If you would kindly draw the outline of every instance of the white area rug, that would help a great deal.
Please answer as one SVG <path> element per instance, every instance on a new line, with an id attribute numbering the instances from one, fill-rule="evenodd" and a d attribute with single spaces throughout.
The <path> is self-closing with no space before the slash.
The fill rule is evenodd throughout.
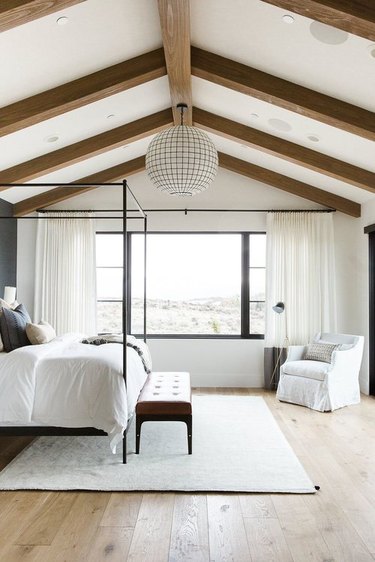
<path id="1" fill-rule="evenodd" d="M 111 454 L 107 437 L 41 437 L 29 446 L 0 473 L 0 489 L 7 490 L 19 489 L 133 491 L 195 491 L 315 493 L 313 485 L 282 433 L 263 399 L 259 397 L 217 396 L 195 396 L 193 400 L 193 455 L 187 455 L 186 425 L 182 423 L 168 422 L 145 422 L 142 427 L 141 450 L 139 455 L 134 454 L 134 425 L 130 429 L 128 435 L 128 464 L 122 465 L 121 454 Z"/>

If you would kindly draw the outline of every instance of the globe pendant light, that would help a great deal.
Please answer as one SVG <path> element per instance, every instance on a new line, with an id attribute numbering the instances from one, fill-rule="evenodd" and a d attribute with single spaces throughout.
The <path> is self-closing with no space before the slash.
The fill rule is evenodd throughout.
<path id="1" fill-rule="evenodd" d="M 167 129 L 156 135 L 149 145 L 146 156 L 146 170 L 151 180 L 158 189 L 171 195 L 182 196 L 192 196 L 205 190 L 215 178 L 218 165 L 218 155 L 214 145 L 206 133 L 192 126 L 183 125 L 183 114 L 187 107 L 186 103 L 177 105 L 181 112 L 181 124 Z"/>

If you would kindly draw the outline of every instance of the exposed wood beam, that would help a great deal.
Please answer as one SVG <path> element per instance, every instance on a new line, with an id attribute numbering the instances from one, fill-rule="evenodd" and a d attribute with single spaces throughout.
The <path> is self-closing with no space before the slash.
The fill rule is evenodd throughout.
<path id="1" fill-rule="evenodd" d="M 375 40 L 375 11 L 374 0 L 280 0 L 262 0 L 265 2 L 321 22 L 348 32 L 371 40 Z"/>
<path id="2" fill-rule="evenodd" d="M 50 206 L 75 196 L 97 188 L 93 186 L 92 187 L 70 188 L 58 187 L 54 189 L 23 200 L 14 205 L 13 216 L 20 217 L 34 212 L 38 209 Z M 82 178 L 71 183 L 95 183 L 116 181 L 141 171 L 145 169 L 145 157 L 143 156 L 110 168 L 94 174 Z M 33 187 L 31 183 L 29 187 Z"/>
<path id="3" fill-rule="evenodd" d="M 375 113 L 369 111 L 279 78 L 253 68 L 192 46 L 192 74 L 200 78 L 204 79 L 286 109 L 374 141 L 375 137 Z"/>
<path id="4" fill-rule="evenodd" d="M 291 194 L 296 195 L 324 206 L 335 209 L 351 216 L 356 217 L 361 217 L 361 208 L 360 204 L 339 196 L 288 177 L 222 153 L 219 153 L 219 166 L 226 169 L 250 178 L 265 184 L 275 187 Z"/>
<path id="5" fill-rule="evenodd" d="M 219 165 L 223 168 L 306 199 L 337 210 L 354 217 L 359 217 L 361 213 L 361 208 L 359 204 L 304 183 L 238 159 L 223 153 L 219 153 Z M 60 187 L 24 200 L 14 204 L 14 216 L 19 217 L 29 214 L 40 208 L 44 208 L 96 188 L 95 186 L 83 188 L 68 188 Z M 145 170 L 145 156 L 138 158 L 77 180 L 76 183 L 95 183 L 115 181 Z"/>
<path id="6" fill-rule="evenodd" d="M 184 115 L 184 124 L 188 125 L 192 125 L 192 101 L 191 78 L 191 56 L 190 33 L 190 17 L 189 0 L 158 0 L 159 12 L 164 50 L 168 76 L 174 120 L 175 125 L 180 124 L 180 113 L 176 108 L 177 104 L 182 103 L 187 104 L 188 108 Z"/>
<path id="7" fill-rule="evenodd" d="M 31 21 L 48 15 L 52 13 L 69 7 L 82 2 L 86 0 L 1 0 L 0 5 L 0 32 L 5 31 L 17 26 L 27 23 Z"/>
<path id="8" fill-rule="evenodd" d="M 0 184 L 20 183 L 27 182 L 34 179 L 78 162 L 143 138 L 160 131 L 167 126 L 171 125 L 172 117 L 171 109 L 167 109 L 148 116 L 76 143 L 9 168 L 0 172 Z M 0 186 L 0 191 L 7 188 Z"/>
<path id="9" fill-rule="evenodd" d="M 166 71 L 163 49 L 161 48 L 156 50 L 91 74 L 26 99 L 22 100 L 0 109 L 0 136 L 8 134 L 83 106 L 165 75 Z"/>
<path id="10" fill-rule="evenodd" d="M 201 128 L 249 146 L 310 169 L 371 192 L 375 192 L 375 173 L 363 169 L 323 154 L 241 124 L 194 107 L 194 123 Z"/>

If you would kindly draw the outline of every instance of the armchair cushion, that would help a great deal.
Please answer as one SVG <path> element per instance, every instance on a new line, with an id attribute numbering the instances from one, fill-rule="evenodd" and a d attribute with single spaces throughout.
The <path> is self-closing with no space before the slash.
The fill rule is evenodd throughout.
<path id="1" fill-rule="evenodd" d="M 328 343 L 312 343 L 307 346 L 307 348 L 304 359 L 308 360 L 317 361 L 331 363 L 331 360 L 333 351 L 337 349 L 340 345 Z"/>
<path id="2" fill-rule="evenodd" d="M 324 380 L 328 371 L 330 370 L 331 366 L 329 363 L 315 360 L 303 360 L 291 361 L 283 364 L 283 373 L 287 375 L 291 375 L 305 378 L 314 379 L 320 381 Z"/>

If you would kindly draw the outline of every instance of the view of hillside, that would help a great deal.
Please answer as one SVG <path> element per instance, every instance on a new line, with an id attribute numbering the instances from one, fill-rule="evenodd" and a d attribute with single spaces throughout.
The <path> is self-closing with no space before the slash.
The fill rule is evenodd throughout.
<path id="1" fill-rule="evenodd" d="M 240 321 L 240 299 L 238 295 L 231 298 L 216 297 L 187 300 L 171 300 L 149 299 L 147 311 L 147 333 L 152 334 L 206 334 L 239 335 L 241 330 Z M 108 302 L 106 303 L 98 303 L 98 332 L 121 332 L 121 302 Z M 251 305 L 251 325 L 252 333 L 264 333 L 264 308 L 262 302 Z M 132 333 L 143 333 L 143 299 L 132 299 Z"/>

